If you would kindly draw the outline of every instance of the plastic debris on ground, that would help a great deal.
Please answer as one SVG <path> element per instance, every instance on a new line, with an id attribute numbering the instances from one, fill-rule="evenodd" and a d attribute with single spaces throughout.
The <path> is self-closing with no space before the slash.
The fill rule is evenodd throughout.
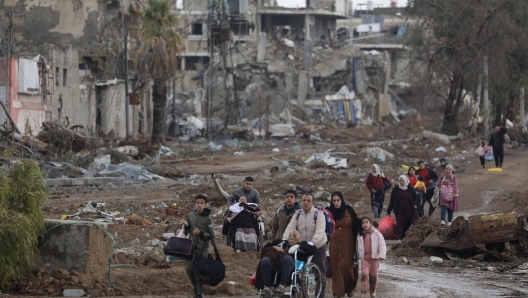
<path id="1" fill-rule="evenodd" d="M 310 158 L 305 161 L 306 164 L 310 163 L 315 162 L 323 161 L 325 159 L 329 159 L 330 157 L 330 152 L 336 149 L 334 148 L 332 149 L 330 149 L 325 152 L 321 153 L 317 153 L 313 154 Z"/>
<path id="2" fill-rule="evenodd" d="M 97 209 L 103 209 L 106 205 L 106 203 L 98 203 L 88 202 L 84 208 L 83 207 L 79 208 L 78 212 L 74 214 L 68 215 L 64 215 L 60 218 L 61 220 L 72 219 L 79 219 L 82 217 L 86 217 L 90 213 L 96 213 L 99 218 L 94 219 L 95 222 L 117 222 L 124 221 L 124 217 L 116 217 L 121 214 L 119 211 L 113 212 L 106 210 L 102 211 Z"/>
<path id="3" fill-rule="evenodd" d="M 216 144 L 212 141 L 208 144 L 208 148 L 213 151 L 217 151 L 222 149 L 222 145 L 218 145 Z"/>
<path id="4" fill-rule="evenodd" d="M 156 151 L 156 153 L 160 155 L 171 156 L 173 153 L 173 151 L 169 148 L 165 146 L 162 145 L 159 150 Z"/>
<path id="5" fill-rule="evenodd" d="M 439 257 L 431 256 L 430 259 L 433 263 L 442 263 L 443 261 L 443 259 Z"/>
<path id="6" fill-rule="evenodd" d="M 111 163 L 111 159 L 110 155 L 101 155 L 103 156 L 96 157 L 93 162 L 89 165 L 88 171 L 92 173 L 97 173 L 100 171 L 104 170 Z"/>
<path id="7" fill-rule="evenodd" d="M 435 149 L 436 152 L 441 152 L 445 153 L 447 152 L 446 148 L 445 148 L 442 146 Z"/>
<path id="8" fill-rule="evenodd" d="M 342 169 L 347 168 L 347 159 L 345 158 L 341 158 L 329 157 L 331 158 L 323 159 L 323 160 L 327 166 L 329 166 L 335 169 Z"/>
<path id="9" fill-rule="evenodd" d="M 385 161 L 387 157 L 388 158 L 392 159 L 395 155 L 381 148 L 377 147 L 371 147 L 365 149 L 361 151 L 362 154 L 366 154 L 369 158 L 375 158 L 380 160 L 381 161 Z"/>
<path id="10" fill-rule="evenodd" d="M 128 145 L 124 146 L 121 146 L 114 149 L 114 151 L 115 151 L 126 154 L 130 156 L 137 156 L 139 155 L 139 151 L 137 147 L 135 146 Z"/>

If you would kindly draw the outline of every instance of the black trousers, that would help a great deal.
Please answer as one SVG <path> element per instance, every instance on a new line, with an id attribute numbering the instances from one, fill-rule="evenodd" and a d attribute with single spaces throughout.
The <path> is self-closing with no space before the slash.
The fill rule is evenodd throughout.
<path id="1" fill-rule="evenodd" d="M 480 159 L 481 166 L 485 166 L 485 156 L 481 156 L 479 157 Z"/>
<path id="2" fill-rule="evenodd" d="M 418 207 L 420 208 L 418 211 L 420 216 L 423 216 L 425 207 L 425 202 L 427 202 L 429 203 L 429 207 L 428 216 L 431 217 L 434 212 L 436 208 L 437 207 L 432 205 L 434 204 L 431 204 L 431 200 L 434 194 L 434 191 L 435 187 L 431 187 L 430 189 L 428 186 L 427 191 L 424 195 L 424 198 L 423 205 Z M 420 213 L 421 211 L 421 215 Z"/>
<path id="3" fill-rule="evenodd" d="M 497 147 L 493 146 L 493 151 L 495 163 L 496 167 L 502 167 L 502 165 L 504 157 L 504 148 L 503 146 L 499 146 Z"/>
<path id="4" fill-rule="evenodd" d="M 284 286 L 289 286 L 291 283 L 291 273 L 294 267 L 294 261 L 292 257 L 287 254 L 283 259 L 281 263 L 280 284 Z M 267 257 L 263 257 L 261 261 L 261 270 L 263 278 L 263 282 L 264 286 L 268 287 L 272 287 L 274 286 L 273 282 L 272 277 L 274 277 L 271 260 Z"/>

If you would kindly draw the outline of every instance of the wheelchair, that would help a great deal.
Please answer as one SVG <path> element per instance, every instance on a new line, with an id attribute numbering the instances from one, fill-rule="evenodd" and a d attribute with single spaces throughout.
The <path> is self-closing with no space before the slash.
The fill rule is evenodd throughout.
<path id="1" fill-rule="evenodd" d="M 225 219 L 229 214 L 230 211 L 228 209 L 224 215 L 224 221 L 222 228 L 222 232 L 226 237 L 226 245 L 231 247 L 235 250 L 235 241 L 237 229 L 241 228 L 246 229 L 251 229 L 255 232 L 256 240 L 255 247 L 250 248 L 249 250 L 261 251 L 263 240 L 263 236 L 266 232 L 262 230 L 264 223 L 257 220 L 253 214 L 244 210 L 239 213 L 232 221 L 231 223 L 226 220 Z"/>
<path id="2" fill-rule="evenodd" d="M 294 269 L 291 275 L 291 283 L 289 292 L 285 292 L 282 297 L 287 296 L 299 298 L 318 298 L 323 290 L 323 284 L 324 278 L 318 266 L 314 263 L 310 263 L 312 256 L 310 256 L 305 252 L 298 248 L 294 253 Z M 278 285 L 278 274 L 275 275 L 274 285 Z"/>

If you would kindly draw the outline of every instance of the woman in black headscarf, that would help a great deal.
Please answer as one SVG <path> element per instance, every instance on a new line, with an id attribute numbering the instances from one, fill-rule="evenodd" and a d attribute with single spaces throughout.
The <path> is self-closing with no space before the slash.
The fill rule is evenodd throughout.
<path id="1" fill-rule="evenodd" d="M 330 251 L 330 263 L 332 275 L 332 289 L 334 297 L 344 297 L 346 292 L 348 297 L 352 297 L 358 278 L 358 267 L 356 262 L 356 240 L 358 233 L 361 228 L 361 223 L 353 208 L 345 203 L 342 192 L 334 192 L 331 196 L 332 201 L 329 209 L 335 222 L 335 232 L 330 238 L 329 253 Z"/>

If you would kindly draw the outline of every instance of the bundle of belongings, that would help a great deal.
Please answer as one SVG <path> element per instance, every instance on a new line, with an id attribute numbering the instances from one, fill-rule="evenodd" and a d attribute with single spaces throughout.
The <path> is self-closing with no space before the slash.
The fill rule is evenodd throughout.
<path id="1" fill-rule="evenodd" d="M 264 222 L 263 211 L 259 208 L 257 204 L 245 202 L 242 198 L 238 201 L 240 202 L 229 207 L 229 208 L 224 216 L 224 222 L 222 230 L 223 234 L 227 236 L 228 239 L 227 244 L 231 246 L 236 252 L 251 251 L 249 250 L 259 251 L 260 247 L 260 237 L 263 230 L 264 232 Z"/>

